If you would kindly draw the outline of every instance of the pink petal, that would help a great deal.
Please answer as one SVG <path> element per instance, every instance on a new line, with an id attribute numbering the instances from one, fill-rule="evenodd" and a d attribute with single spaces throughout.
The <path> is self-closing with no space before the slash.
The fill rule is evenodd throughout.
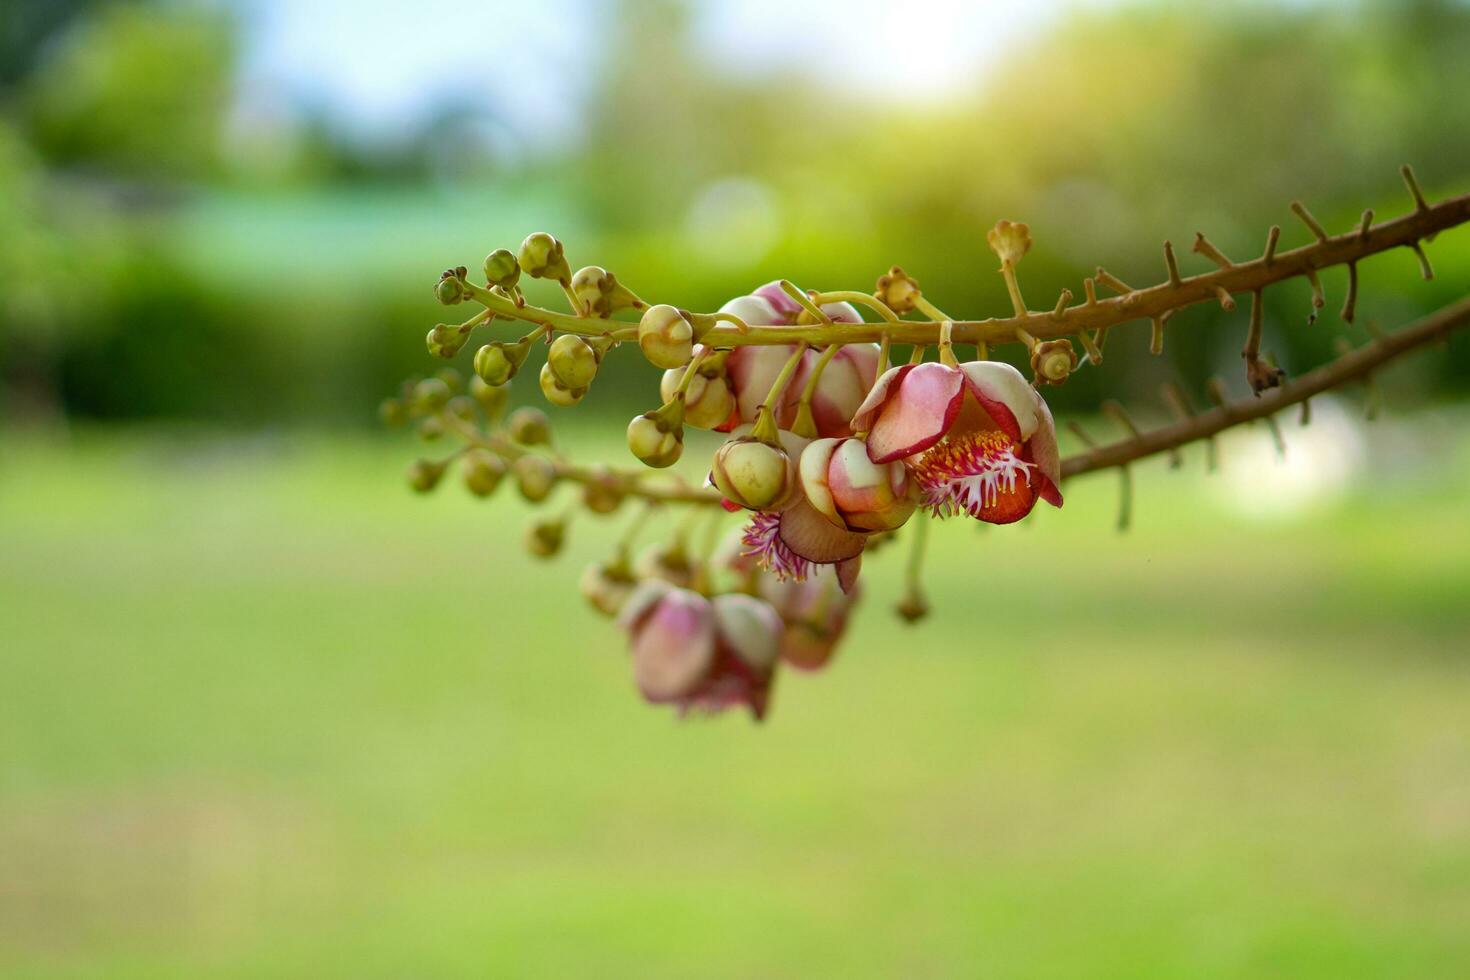
<path id="1" fill-rule="evenodd" d="M 835 524 L 841 525 L 842 521 L 837 511 L 828 482 L 829 465 L 834 451 L 841 440 L 828 438 L 812 441 L 802 453 L 799 464 L 799 477 L 802 489 L 808 502 L 820 513 Z"/>
<path id="2" fill-rule="evenodd" d="M 783 317 L 782 323 L 793 323 L 804 307 L 782 288 L 779 280 L 774 280 L 753 290 L 751 295 L 767 302 L 779 316 Z"/>
<path id="3" fill-rule="evenodd" d="M 822 304 L 820 308 L 825 314 L 835 322 L 844 323 L 862 323 L 863 319 L 855 307 L 849 303 L 844 301 Z"/>
<path id="4" fill-rule="evenodd" d="M 821 564 L 831 564 L 860 555 L 866 542 L 866 534 L 849 531 L 835 525 L 801 497 L 781 513 L 779 532 L 782 542 L 795 554 L 809 561 Z"/>
<path id="5" fill-rule="evenodd" d="M 836 567 L 839 584 L 844 594 L 851 594 L 856 587 L 861 567 L 861 553 L 851 558 L 837 563 Z"/>
<path id="6" fill-rule="evenodd" d="M 1039 496 L 1053 506 L 1060 508 L 1064 504 L 1060 488 L 1060 458 L 1053 417 L 1048 406 L 1038 393 L 1040 423 L 1026 447 L 1031 460 L 1036 464 L 1038 471 L 1035 475 L 1036 490 Z"/>
<path id="7" fill-rule="evenodd" d="M 1003 362 L 993 361 L 973 361 L 959 365 L 968 388 L 998 427 L 1019 444 L 1031 438 L 1039 423 L 1037 404 L 1038 397 L 1030 384 L 1016 368 Z"/>
<path id="8" fill-rule="evenodd" d="M 736 411 L 743 422 L 753 423 L 760 405 L 768 395 L 772 385 L 795 349 L 793 345 L 747 345 L 734 348 L 726 362 L 728 379 L 736 396 Z M 777 423 L 784 427 L 789 425 L 794 417 L 801 390 L 801 368 L 785 387 L 777 413 Z"/>
<path id="9" fill-rule="evenodd" d="M 812 403 L 813 415 L 820 435 L 828 437 L 842 437 L 852 434 L 850 422 L 875 382 L 879 347 L 873 344 L 856 344 L 842 347 L 823 371 Z"/>
<path id="10" fill-rule="evenodd" d="M 882 463 L 912 456 L 928 449 L 940 440 L 954 422 L 963 401 L 964 375 L 958 370 L 936 362 L 928 362 L 914 366 L 898 379 L 868 434 L 868 453 L 873 462 Z"/>
<path id="11" fill-rule="evenodd" d="M 711 603 L 696 592 L 673 588 L 667 592 L 634 631 L 632 645 L 635 681 L 646 698 L 654 702 L 674 700 L 692 693 L 705 678 L 713 664 L 715 651 L 715 620 Z"/>
<path id="12" fill-rule="evenodd" d="M 730 593 L 714 597 L 713 606 L 719 642 L 757 676 L 768 675 L 778 659 L 783 622 L 769 603 L 749 595 L 738 593 Z"/>

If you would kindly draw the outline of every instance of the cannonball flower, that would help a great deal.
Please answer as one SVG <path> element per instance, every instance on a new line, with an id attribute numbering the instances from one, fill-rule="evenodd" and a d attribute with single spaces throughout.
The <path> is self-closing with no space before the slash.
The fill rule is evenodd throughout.
<path id="1" fill-rule="evenodd" d="M 864 440 L 855 438 L 833 439 L 815 440 L 804 450 L 798 467 L 801 484 L 807 501 L 833 524 L 851 531 L 889 531 L 902 526 L 910 517 L 918 502 L 918 487 L 903 464 L 898 462 L 873 463 L 868 454 L 868 447 Z"/>
<path id="2" fill-rule="evenodd" d="M 819 437 L 837 437 L 851 434 L 848 422 L 877 375 L 878 346 L 874 344 L 853 344 L 842 347 L 823 371 L 811 405 Z M 735 395 L 740 422 L 753 422 L 777 375 L 796 349 L 791 345 L 750 345 L 735 347 L 727 361 L 729 382 Z M 776 281 L 758 288 L 753 294 L 730 300 L 720 309 L 754 325 L 787 325 L 796 323 L 804 308 L 787 294 Z M 820 354 L 807 350 L 775 409 L 778 424 L 788 428 L 795 420 L 800 397 Z M 851 303 L 825 303 L 821 308 L 835 323 L 862 323 L 861 317 Z"/>
<path id="3" fill-rule="evenodd" d="M 729 438 L 714 454 L 709 480 L 736 509 L 781 511 L 801 494 L 796 466 L 808 441 L 786 430 L 779 430 L 777 442 L 766 442 L 754 435 L 755 426 L 741 425 L 732 430 Z"/>
<path id="4" fill-rule="evenodd" d="M 782 661 L 802 670 L 817 670 L 829 663 L 844 632 L 850 611 L 858 596 L 857 590 L 846 592 L 842 590 L 835 574 L 824 570 L 819 570 L 804 580 L 780 580 L 769 574 L 759 576 L 757 587 L 759 594 L 771 604 L 784 624 L 780 647 Z"/>
<path id="5" fill-rule="evenodd" d="M 843 591 L 849 591 L 855 586 L 861 567 L 861 558 L 868 536 L 867 532 L 853 531 L 835 524 L 810 504 L 803 494 L 780 511 L 759 511 L 753 514 L 743 534 L 744 555 L 755 560 L 757 566 L 781 579 L 804 580 L 817 570 L 817 566 L 832 565 Z"/>
<path id="6" fill-rule="evenodd" d="M 960 512 L 987 522 L 1001 524 L 1017 521 L 1029 514 L 1038 497 L 1060 508 L 1060 463 L 1053 419 L 1047 404 L 1016 369 L 999 361 L 975 361 L 954 365 L 932 362 L 896 367 L 881 376 L 851 421 L 855 430 L 865 432 L 870 460 L 879 464 L 902 460 L 921 489 L 923 504 L 941 517 Z"/>
<path id="7" fill-rule="evenodd" d="M 653 580 L 640 585 L 624 604 L 617 621 L 629 633 L 635 680 L 643 696 L 650 702 L 674 704 L 683 714 L 692 711 L 718 712 L 735 706 L 746 706 L 757 720 L 763 718 L 768 708 L 771 684 L 780 653 L 784 624 L 770 604 L 756 597 L 736 593 L 720 595 L 710 599 L 696 592 Z"/>

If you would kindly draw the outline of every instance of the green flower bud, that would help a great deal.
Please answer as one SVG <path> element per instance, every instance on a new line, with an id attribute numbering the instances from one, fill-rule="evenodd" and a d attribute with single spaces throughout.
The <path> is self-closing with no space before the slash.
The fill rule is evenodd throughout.
<path id="1" fill-rule="evenodd" d="M 462 266 L 456 269 L 445 270 L 435 287 L 435 297 L 442 305 L 452 305 L 460 303 L 465 297 L 464 278 L 466 271 Z"/>
<path id="2" fill-rule="evenodd" d="M 565 521 L 558 520 L 538 521 L 528 527 L 526 537 L 526 546 L 533 555 L 542 558 L 551 558 L 562 549 L 565 533 Z"/>
<path id="3" fill-rule="evenodd" d="M 550 403 L 559 407 L 570 407 L 578 403 L 585 395 L 587 391 L 586 387 L 570 389 L 563 386 L 557 380 L 554 372 L 549 364 L 543 364 L 539 376 L 539 382 L 542 392 Z"/>
<path id="4" fill-rule="evenodd" d="M 513 343 L 495 342 L 482 346 L 476 353 L 474 364 L 476 374 L 489 385 L 499 386 L 505 384 L 517 373 L 529 355 L 534 340 L 532 336 Z"/>
<path id="5" fill-rule="evenodd" d="M 651 306 L 644 314 L 638 328 L 638 343 L 646 358 L 657 367 L 671 369 L 686 366 L 692 358 L 694 333 L 692 326 L 682 311 L 666 304 Z"/>
<path id="6" fill-rule="evenodd" d="M 606 467 L 596 467 L 592 475 L 592 479 L 584 484 L 583 501 L 587 509 L 597 514 L 609 514 L 617 510 L 626 495 L 611 470 Z"/>
<path id="7" fill-rule="evenodd" d="M 415 386 L 413 394 L 415 408 L 424 412 L 435 412 L 442 408 L 454 393 L 443 379 L 435 377 L 422 380 Z"/>
<path id="8" fill-rule="evenodd" d="M 454 358 L 461 351 L 473 331 L 469 329 L 461 329 L 460 325 L 445 324 L 441 323 L 430 330 L 426 337 L 426 346 L 429 353 L 433 356 L 448 360 Z"/>
<path id="9" fill-rule="evenodd" d="M 512 469 L 517 481 L 518 490 L 528 502 L 539 503 L 547 498 L 558 481 L 554 465 L 550 460 L 538 455 L 525 455 L 516 460 Z"/>
<path id="10" fill-rule="evenodd" d="M 402 400 L 392 397 L 383 399 L 380 403 L 378 410 L 379 419 L 385 425 L 391 427 L 400 427 L 408 420 L 408 409 Z"/>
<path id="11" fill-rule="evenodd" d="M 590 565 L 585 569 L 579 584 L 580 591 L 594 609 L 606 616 L 612 617 L 618 614 L 638 583 L 624 559 L 615 557 L 612 561 Z"/>
<path id="12" fill-rule="evenodd" d="M 418 459 L 412 463 L 408 472 L 408 481 L 413 490 L 420 493 L 426 493 L 433 490 L 439 483 L 447 468 L 447 462 Z"/>
<path id="13" fill-rule="evenodd" d="M 527 236 L 520 247 L 518 258 L 521 269 L 534 278 L 546 278 L 569 284 L 571 275 L 571 271 L 566 261 L 562 243 L 548 233 L 538 232 Z"/>
<path id="14" fill-rule="evenodd" d="M 548 352 L 547 365 L 560 385 L 568 389 L 584 389 L 591 384 L 597 373 L 600 359 L 598 353 L 585 339 L 572 334 L 562 334 L 553 341 Z"/>
<path id="15" fill-rule="evenodd" d="M 493 285 L 509 290 L 516 285 L 520 276 L 521 268 L 514 254 L 507 249 L 501 248 L 490 253 L 484 261 L 484 271 L 487 281 Z"/>
<path id="16" fill-rule="evenodd" d="M 472 423 L 476 421 L 478 411 L 476 401 L 468 396 L 460 395 L 451 399 L 446 406 L 446 410 L 455 417 L 465 422 Z"/>
<path id="17" fill-rule="evenodd" d="M 481 406 L 486 414 L 492 421 L 498 419 L 508 399 L 508 393 L 505 388 L 491 385 L 486 382 L 477 374 L 470 381 L 470 393 Z"/>
<path id="18" fill-rule="evenodd" d="M 533 407 L 523 407 L 518 409 L 509 416 L 506 427 L 509 435 L 515 441 L 526 446 L 549 444 L 551 440 L 551 429 L 549 420 L 545 413 Z"/>
<path id="19" fill-rule="evenodd" d="M 666 546 L 654 546 L 643 552 L 639 557 L 634 568 L 635 575 L 640 578 L 660 579 L 681 588 L 690 588 L 694 582 L 696 570 L 680 542 L 676 541 Z"/>
<path id="20" fill-rule="evenodd" d="M 677 461 L 682 454 L 683 436 L 682 424 L 670 426 L 661 415 L 662 409 L 635 417 L 629 424 L 627 431 L 628 446 L 633 455 L 650 467 L 665 468 Z"/>
<path id="21" fill-rule="evenodd" d="M 729 439 L 716 451 L 711 469 L 711 479 L 722 494 L 734 503 L 752 510 L 763 510 L 771 507 L 789 496 L 794 483 L 794 470 L 791 459 L 782 448 L 751 437 Z"/>
<path id="22" fill-rule="evenodd" d="M 436 441 L 444 435 L 445 426 L 441 418 L 437 416 L 430 416 L 422 419 L 418 424 L 416 433 L 420 439 L 426 442 Z"/>
<path id="23" fill-rule="evenodd" d="M 442 381 L 452 394 L 460 394 L 464 389 L 464 377 L 459 371 L 451 367 L 446 367 L 436 372 L 434 377 Z"/>
<path id="24" fill-rule="evenodd" d="M 487 497 L 494 493 L 507 471 L 507 465 L 501 457 L 486 449 L 478 448 L 465 454 L 462 464 L 462 475 L 466 488 L 477 497 Z"/>

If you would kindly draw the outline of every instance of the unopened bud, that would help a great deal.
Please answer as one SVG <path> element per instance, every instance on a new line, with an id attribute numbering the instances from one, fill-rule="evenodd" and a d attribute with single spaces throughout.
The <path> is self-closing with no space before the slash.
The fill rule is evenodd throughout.
<path id="1" fill-rule="evenodd" d="M 417 459 L 411 465 L 408 472 L 408 481 L 413 490 L 420 493 L 426 493 L 434 489 L 440 481 L 447 467 L 446 462 L 423 459 Z"/>
<path id="2" fill-rule="evenodd" d="M 516 478 L 518 490 L 527 501 L 538 504 L 549 496 L 557 481 L 557 477 L 554 465 L 550 460 L 538 455 L 526 455 L 517 459 L 513 465 L 513 472 Z"/>
<path id="3" fill-rule="evenodd" d="M 402 400 L 390 397 L 382 400 L 379 405 L 378 415 L 381 422 L 390 427 L 400 427 L 408 420 L 408 409 Z"/>
<path id="4" fill-rule="evenodd" d="M 539 232 L 526 236 L 520 248 L 518 258 L 521 269 L 534 278 L 547 278 L 569 284 L 571 272 L 565 258 L 562 243 L 548 233 Z"/>
<path id="5" fill-rule="evenodd" d="M 513 440 L 523 445 L 540 445 L 549 444 L 551 440 L 551 429 L 549 420 L 545 413 L 533 407 L 523 407 L 510 414 L 506 424 L 507 432 Z"/>
<path id="6" fill-rule="evenodd" d="M 542 558 L 551 558 L 561 550 L 565 535 L 565 521 L 558 519 L 535 522 L 528 527 L 526 537 L 526 548 L 535 556 Z"/>
<path id="7" fill-rule="evenodd" d="M 1000 258 L 1003 266 L 1014 266 L 1029 251 L 1031 244 L 1028 224 L 1001 220 L 987 233 L 987 242 Z"/>
<path id="8" fill-rule="evenodd" d="M 568 389 L 584 389 L 590 385 L 597 374 L 600 358 L 592 346 L 581 337 L 573 334 L 562 334 L 551 344 L 547 358 L 547 365 L 560 385 Z"/>
<path id="9" fill-rule="evenodd" d="M 417 437 L 426 442 L 433 442 L 442 437 L 445 431 L 444 421 L 439 416 L 430 416 L 422 419 L 418 424 L 416 431 Z"/>
<path id="10" fill-rule="evenodd" d="M 433 356 L 448 360 L 454 358 L 461 351 L 471 334 L 471 330 L 462 330 L 460 326 L 440 323 L 430 330 L 426 337 L 426 346 L 429 353 Z"/>
<path id="11" fill-rule="evenodd" d="M 598 467 L 592 475 L 592 479 L 585 483 L 583 493 L 583 501 L 587 509 L 597 514 L 609 514 L 617 510 L 626 495 L 611 470 L 605 467 Z"/>
<path id="12" fill-rule="evenodd" d="M 1031 364 L 1035 381 L 1039 383 L 1058 385 L 1065 382 L 1078 365 L 1079 359 L 1070 341 L 1064 338 L 1036 343 L 1031 354 Z"/>
<path id="13" fill-rule="evenodd" d="M 477 375 L 488 384 L 497 387 L 505 384 L 511 380 L 525 361 L 530 351 L 531 341 L 528 339 L 512 344 L 496 341 L 483 346 L 475 353 L 474 368 Z"/>
<path id="14" fill-rule="evenodd" d="M 475 400 L 465 395 L 460 395 L 451 399 L 446 406 L 446 411 L 451 415 L 465 422 L 472 423 L 476 421 L 477 413 L 477 404 Z"/>
<path id="15" fill-rule="evenodd" d="M 463 278 L 466 272 L 465 268 L 461 268 L 445 270 L 435 287 L 435 297 L 442 305 L 453 305 L 462 301 L 465 296 L 464 283 Z"/>
<path id="16" fill-rule="evenodd" d="M 481 406 L 487 416 L 492 420 L 497 419 L 504 408 L 509 394 L 505 388 L 491 385 L 477 375 L 470 380 L 470 393 Z"/>
<path id="17" fill-rule="evenodd" d="M 587 316 L 608 317 L 613 313 L 623 309 L 643 307 L 642 301 L 618 281 L 616 276 L 600 266 L 587 266 L 577 271 L 572 277 L 570 288 L 581 314 Z"/>
<path id="18" fill-rule="evenodd" d="M 560 384 L 550 364 L 543 364 L 539 374 L 539 384 L 543 394 L 550 403 L 559 407 L 570 407 L 578 403 L 586 395 L 587 387 L 569 389 Z"/>
<path id="19" fill-rule="evenodd" d="M 640 347 L 647 359 L 657 367 L 668 369 L 682 367 L 688 364 L 693 354 L 693 327 L 681 311 L 667 304 L 658 304 L 645 311 L 638 328 L 638 339 Z"/>
<path id="20" fill-rule="evenodd" d="M 902 314 L 913 310 L 921 294 L 917 281 L 903 271 L 901 267 L 894 265 L 889 272 L 878 279 L 874 296 L 896 313 Z"/>
<path id="21" fill-rule="evenodd" d="M 466 488 L 477 497 L 487 497 L 494 493 L 508 470 L 502 457 L 486 449 L 478 448 L 466 453 L 461 463 L 462 475 Z"/>
<path id="22" fill-rule="evenodd" d="M 669 545 L 652 547 L 642 553 L 635 564 L 636 577 L 661 579 L 681 588 L 687 588 L 692 585 L 695 577 L 695 568 L 681 544 L 677 541 Z"/>
<path id="23" fill-rule="evenodd" d="M 606 616 L 616 616 L 638 583 L 623 559 L 615 559 L 608 562 L 589 565 L 585 570 L 579 583 L 580 591 L 594 609 Z"/>
<path id="24" fill-rule="evenodd" d="M 781 448 L 751 437 L 729 439 L 716 451 L 711 470 L 712 480 L 721 493 L 734 503 L 752 510 L 764 510 L 789 496 L 793 484 L 792 463 L 787 453 Z"/>
<path id="25" fill-rule="evenodd" d="M 422 380 L 415 385 L 413 393 L 414 407 L 421 412 L 436 412 L 446 404 L 453 393 L 447 383 L 441 378 L 436 377 Z"/>
<path id="26" fill-rule="evenodd" d="M 491 284 L 507 290 L 515 286 L 519 279 L 521 268 L 514 254 L 507 249 L 501 248 L 490 253 L 485 259 L 483 268 L 487 281 Z"/>
<path id="27" fill-rule="evenodd" d="M 675 398 L 666 403 L 658 409 L 636 417 L 630 423 L 627 430 L 627 440 L 631 453 L 647 465 L 657 468 L 664 468 L 676 462 L 682 453 L 683 435 L 683 399 Z"/>
<path id="28" fill-rule="evenodd" d="M 442 381 L 452 394 L 460 394 L 464 388 L 464 377 L 459 371 L 451 367 L 446 367 L 436 372 L 434 377 Z"/>

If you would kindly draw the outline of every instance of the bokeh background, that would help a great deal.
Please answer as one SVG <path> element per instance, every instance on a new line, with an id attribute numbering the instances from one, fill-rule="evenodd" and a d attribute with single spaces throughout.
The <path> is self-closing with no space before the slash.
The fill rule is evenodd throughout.
<path id="1" fill-rule="evenodd" d="M 1283 418 L 1284 459 L 1262 427 L 1231 434 L 1210 477 L 1201 452 L 1137 467 L 1134 530 L 1116 534 L 1114 478 L 1074 480 L 1065 509 L 1008 529 L 941 528 L 925 578 L 937 612 L 916 630 L 892 617 L 902 555 L 879 555 L 845 649 L 825 674 L 784 676 L 770 722 L 679 722 L 635 697 L 618 636 L 571 589 L 581 564 L 605 555 L 621 521 L 580 520 L 560 561 L 534 565 L 518 544 L 527 511 L 507 493 L 487 504 L 448 486 L 428 500 L 409 495 L 401 471 L 421 447 L 375 428 L 376 403 L 405 376 L 437 369 L 423 349 L 437 273 L 544 228 L 566 240 L 573 265 L 603 263 L 645 296 L 704 310 L 779 274 L 816 288 L 861 288 L 900 262 L 946 310 L 981 317 L 1009 308 L 982 232 L 1001 216 L 1030 222 L 1036 245 L 1020 271 L 1033 306 L 1102 265 L 1136 285 L 1162 277 L 1158 243 L 1204 230 L 1230 255 L 1255 254 L 1271 222 L 1305 242 L 1285 204 L 1301 196 L 1331 229 L 1409 206 L 1395 167 L 1412 161 L 1431 198 L 1470 191 L 1470 5 L 1446 0 L 1198 5 L 910 0 L 469 4 L 267 0 L 195 3 L 8 0 L 0 25 L 0 972 L 7 976 L 1446 977 L 1470 974 L 1470 344 L 1462 337 L 1315 406 L 1311 427 Z M 1328 315 L 1308 327 L 1305 283 L 1269 292 L 1266 347 L 1292 372 L 1463 295 L 1470 281 L 1470 230 L 1432 243 L 1437 279 L 1423 283 L 1408 252 L 1365 262 L 1357 328 Z M 1106 364 L 1047 394 L 1061 415 L 1113 436 L 1092 414 L 1105 396 L 1160 418 L 1159 384 L 1225 376 L 1237 394 L 1243 318 L 1200 307 L 1175 318 L 1165 358 L 1147 357 L 1145 327 L 1115 330 Z M 556 413 L 558 440 L 581 456 L 622 461 L 621 419 L 652 405 L 655 371 L 619 357 L 580 410 Z M 1333 312 L 1346 283 L 1337 269 L 1324 276 Z"/>

